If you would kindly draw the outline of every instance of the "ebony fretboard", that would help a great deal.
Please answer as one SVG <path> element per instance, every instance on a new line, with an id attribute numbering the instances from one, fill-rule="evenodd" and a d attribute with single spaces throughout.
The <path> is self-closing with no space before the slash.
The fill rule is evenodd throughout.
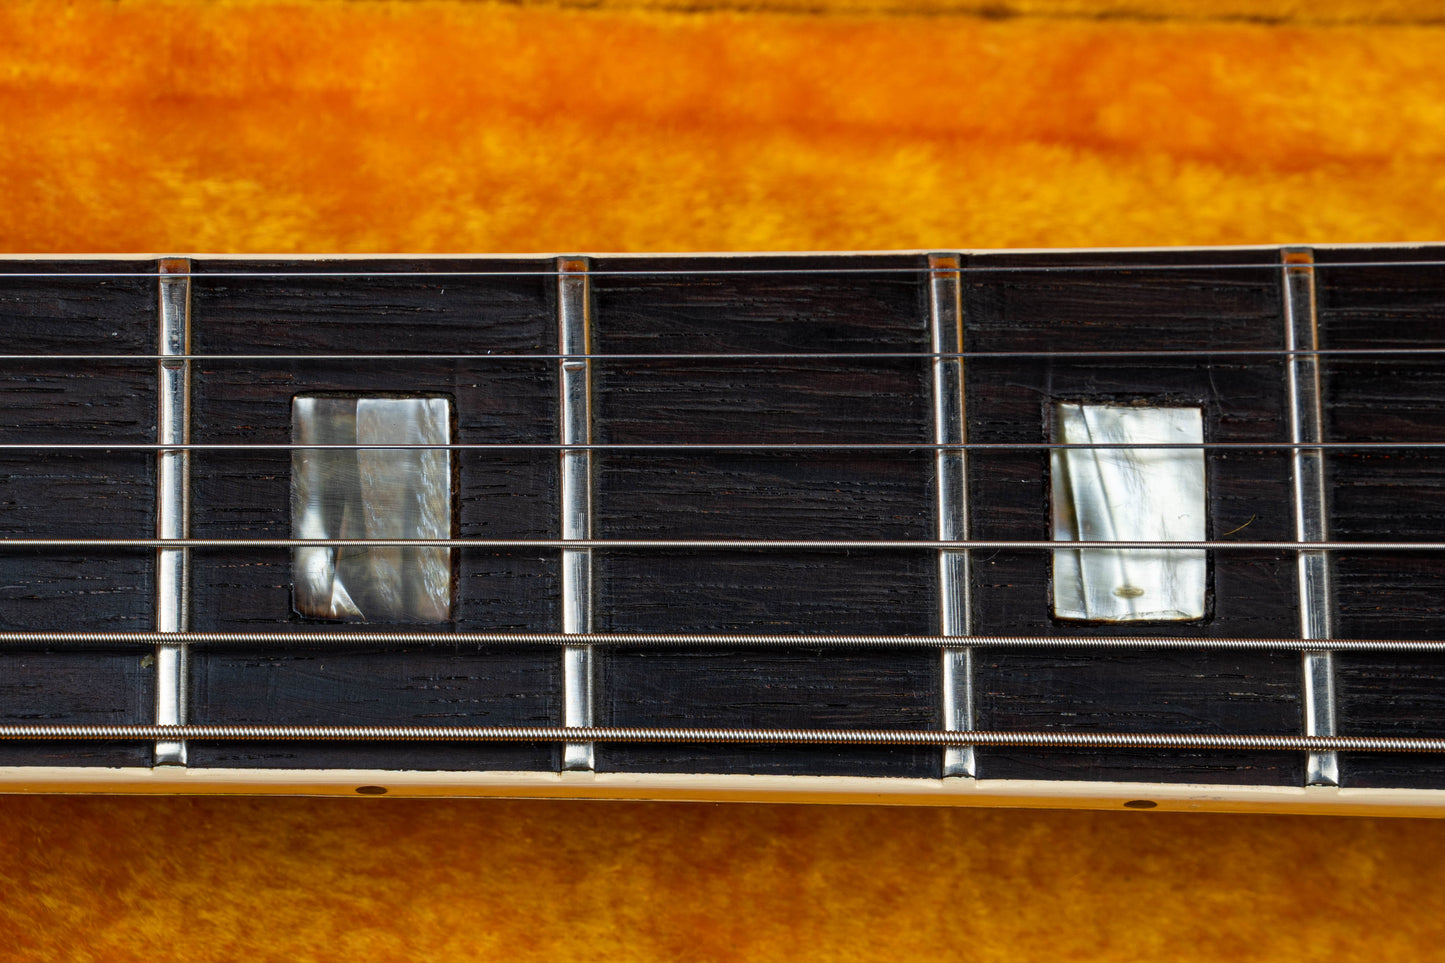
<path id="1" fill-rule="evenodd" d="M 939 503 L 933 339 L 938 295 L 927 255 L 592 258 L 582 262 L 590 330 L 591 620 L 596 633 L 932 636 L 941 633 L 939 552 Z M 291 399 L 305 393 L 444 395 L 453 404 L 456 443 L 507 446 L 456 449 L 457 539 L 521 542 L 562 539 L 562 358 L 557 258 L 432 260 L 196 260 L 189 262 L 191 538 L 273 540 L 272 546 L 189 548 L 189 629 L 198 632 L 413 630 L 437 632 L 561 632 L 564 582 L 559 547 L 458 547 L 452 620 L 438 625 L 320 623 L 297 615 L 292 592 Z M 962 322 L 962 366 L 968 536 L 975 542 L 1041 542 L 1050 539 L 1050 413 L 1057 402 L 1189 405 L 1203 409 L 1210 540 L 1267 543 L 1259 549 L 1210 551 L 1206 617 L 1188 622 L 1095 624 L 1054 619 L 1048 550 L 979 546 L 968 551 L 968 623 L 974 636 L 1300 638 L 1301 611 L 1290 393 L 1286 285 L 1278 249 L 963 255 L 955 278 Z M 41 260 L 0 264 L 0 444 L 0 523 L 3 538 L 147 540 L 157 536 L 158 262 Z M 1317 249 L 1312 265 L 1329 537 L 1334 542 L 1445 541 L 1445 448 L 1445 399 L 1445 292 L 1445 264 L 1434 249 Z M 568 684 L 559 648 L 521 645 L 232 645 L 195 645 L 186 666 L 185 718 L 192 724 L 560 726 Z M 697 645 L 592 650 L 593 723 L 598 726 L 938 730 L 944 723 L 942 660 L 938 648 L 834 648 Z M 1101 649 L 977 648 L 971 666 L 975 730 L 1298 735 L 1305 730 L 1301 654 L 1295 650 Z M 157 628 L 156 546 L 0 546 L 0 630 L 11 632 L 149 631 Z M 150 724 L 156 721 L 157 665 L 153 648 L 35 643 L 0 649 L 0 724 Z M 1280 750 L 977 747 L 977 778 L 1301 786 L 1306 753 Z M 193 740 L 185 747 L 189 767 L 548 772 L 563 766 L 560 743 Z M 834 775 L 941 778 L 939 747 L 596 743 L 596 772 Z M 1441 639 L 1445 550 L 1331 550 L 1333 632 L 1338 639 Z M 1337 733 L 1366 736 L 1445 735 L 1445 655 L 1367 651 L 1334 654 L 1333 702 Z M 3 765 L 152 766 L 154 741 L 0 740 Z M 1445 753 L 1340 754 L 1340 785 L 1445 789 Z M 608 547 L 610 540 L 902 542 L 893 548 Z M 135 447 L 56 449 L 77 442 Z"/>

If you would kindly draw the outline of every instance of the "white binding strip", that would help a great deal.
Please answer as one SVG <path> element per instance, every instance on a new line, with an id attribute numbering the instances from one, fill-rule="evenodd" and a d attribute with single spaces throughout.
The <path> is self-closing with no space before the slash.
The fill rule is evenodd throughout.
<path id="1" fill-rule="evenodd" d="M 563 357 L 559 369 L 561 443 L 566 444 L 592 444 L 591 360 L 565 357 L 591 354 L 588 262 L 578 258 L 558 258 L 558 288 L 559 349 Z M 592 537 L 592 482 L 590 449 L 561 451 L 561 531 L 563 540 L 586 540 Z M 564 548 L 561 552 L 561 589 L 563 633 L 580 634 L 593 632 L 592 577 L 592 550 Z M 566 646 L 562 654 L 564 726 L 583 727 L 594 725 L 592 647 L 588 645 Z M 595 745 L 590 742 L 570 742 L 563 744 L 561 766 L 564 771 L 589 771 L 595 768 Z"/>
<path id="2" fill-rule="evenodd" d="M 932 361 L 933 432 L 935 445 L 962 445 L 966 440 L 963 360 L 959 357 L 941 357 L 963 351 L 960 257 L 940 253 L 929 257 L 930 277 L 929 294 Z M 962 448 L 936 448 L 935 453 L 937 536 L 941 542 L 968 539 L 967 454 Z M 971 636 L 970 593 L 970 558 L 968 550 L 940 550 L 938 554 L 940 634 L 947 636 Z M 948 731 L 968 731 L 974 728 L 972 649 L 968 647 L 947 647 L 941 652 L 942 728 Z M 977 775 L 975 753 L 973 746 L 950 746 L 943 749 L 943 776 L 973 778 Z"/>
<path id="3" fill-rule="evenodd" d="M 165 259 L 159 265 L 159 349 L 161 356 L 188 355 L 190 348 L 190 263 L 181 259 Z M 163 540 L 182 539 L 189 537 L 189 451 L 161 449 L 157 454 L 157 508 L 156 537 Z M 156 627 L 159 632 L 183 632 L 189 630 L 189 550 L 185 548 L 159 548 L 156 552 Z M 190 362 L 185 360 L 158 361 L 158 444 L 188 444 L 190 440 Z M 188 646 L 160 643 L 155 651 L 157 725 L 181 725 L 187 722 L 188 682 Z M 162 740 L 155 743 L 154 758 L 155 765 L 187 765 L 187 743 L 179 740 Z"/>
<path id="4" fill-rule="evenodd" d="M 878 805 L 1062 808 L 1167 812 L 1256 812 L 1445 817 L 1445 791 L 1412 789 L 1310 789 L 1300 786 L 1256 786 L 1037 780 L 920 779 L 888 777 L 495 771 L 479 772 L 183 768 L 107 768 L 103 767 L 0 767 L 0 792 L 295 795 L 301 794 L 370 795 L 379 790 L 400 797 L 577 798 L 727 802 L 775 802 Z"/>
<path id="5" fill-rule="evenodd" d="M 1286 351 L 1307 352 L 1319 349 L 1313 256 L 1308 248 L 1287 248 L 1282 251 Z M 1296 533 L 1298 542 L 1328 542 L 1324 456 L 1322 450 L 1295 448 L 1291 454 Z M 1319 363 L 1316 355 L 1292 353 L 1287 364 L 1291 440 L 1295 445 L 1323 443 L 1323 417 Z M 1297 563 L 1301 639 L 1327 639 L 1334 636 L 1333 597 L 1327 551 L 1299 551 Z M 1301 652 L 1304 735 L 1325 736 L 1336 734 L 1333 659 L 1331 651 L 1322 649 Z M 1310 786 L 1339 786 L 1339 768 L 1337 752 L 1308 752 L 1306 760 L 1306 784 Z"/>

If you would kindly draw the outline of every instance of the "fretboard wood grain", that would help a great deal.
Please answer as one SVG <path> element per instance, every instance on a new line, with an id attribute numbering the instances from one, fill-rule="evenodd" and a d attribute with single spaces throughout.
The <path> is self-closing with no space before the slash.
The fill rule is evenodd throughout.
<path id="1" fill-rule="evenodd" d="M 937 530 L 927 256 L 894 255 L 591 258 L 593 535 L 599 539 L 933 539 Z M 1242 446 L 1207 451 L 1209 538 L 1292 543 L 1295 533 L 1280 250 L 1145 252 L 976 253 L 961 257 L 967 441 L 1041 446 L 1032 450 L 972 450 L 967 463 L 970 536 L 984 541 L 1049 539 L 1049 413 L 1056 402 L 1201 406 L 1205 443 Z M 199 358 L 192 363 L 192 442 L 288 446 L 293 396 L 304 393 L 441 394 L 452 400 L 457 442 L 539 446 L 455 451 L 459 538 L 559 539 L 558 262 L 543 259 L 194 260 L 191 346 L 196 355 L 318 355 L 322 358 Z M 0 325 L 8 353 L 140 356 L 81 360 L 9 359 L 0 382 L 0 440 L 36 446 L 0 452 L 0 536 L 150 538 L 155 527 L 155 451 L 142 448 L 60 453 L 46 446 L 72 441 L 155 442 L 156 261 L 12 261 L 0 266 Z M 411 646 L 202 646 L 191 652 L 189 720 L 195 723 L 559 725 L 562 713 L 561 651 L 547 647 Z M 938 559 L 932 550 L 744 550 L 593 550 L 593 619 L 597 632 L 938 634 Z M 695 646 L 594 652 L 595 723 L 606 726 L 939 729 L 943 718 L 938 651 Z M 1074 650 L 979 650 L 973 657 L 974 727 L 985 730 L 1299 734 L 1303 691 L 1298 652 Z M 1316 253 L 1326 442 L 1445 442 L 1445 357 L 1410 352 L 1445 345 L 1445 274 L 1433 249 L 1322 249 Z M 984 548 L 971 552 L 971 623 L 977 635 L 1298 637 L 1301 604 L 1293 549 L 1210 552 L 1207 616 L 1199 622 L 1090 624 L 1053 619 L 1049 552 Z M 0 628 L 11 630 L 151 629 L 155 613 L 154 550 L 0 550 Z M 9 648 L 0 653 L 0 722 L 151 723 L 156 679 L 146 648 Z M 978 780 L 1301 787 L 1302 752 L 977 748 Z M 556 744 L 192 741 L 187 764 L 195 770 L 335 770 L 552 773 L 562 761 Z M 944 781 L 937 748 L 598 743 L 598 774 L 818 775 Z M 1326 452 L 1331 538 L 1445 540 L 1445 452 L 1406 449 Z M 1332 552 L 1337 634 L 1344 638 L 1439 638 L 1445 606 L 1445 552 Z M 346 630 L 294 613 L 290 548 L 191 550 L 191 627 L 200 631 Z M 289 449 L 192 452 L 191 535 L 216 539 L 291 538 Z M 558 631 L 562 618 L 557 549 L 457 550 L 454 619 L 436 631 Z M 1445 729 L 1445 656 L 1337 654 L 1338 730 L 1357 735 L 1440 735 Z M 149 766 L 150 743 L 0 742 L 0 766 Z M 1341 754 L 1343 786 L 1445 789 L 1445 755 Z M 915 449 L 780 451 L 770 444 L 919 444 Z M 668 452 L 606 447 L 651 443 L 694 446 Z M 1381 348 L 1399 355 L 1331 355 L 1328 351 Z"/>
<path id="2" fill-rule="evenodd" d="M 55 360 L 8 361 L 0 386 L 0 433 L 6 442 L 35 443 L 36 449 L 0 451 L 0 537 L 150 538 L 154 528 L 155 457 L 143 451 L 51 452 L 44 447 L 54 441 L 153 442 L 157 404 L 154 364 L 119 358 L 86 362 Z M 17 261 L 0 264 L 0 320 L 4 353 L 44 355 L 83 353 L 117 356 L 154 353 L 156 333 L 155 261 L 108 262 L 102 270 L 129 274 L 113 278 L 67 277 L 94 272 L 94 262 L 47 261 L 43 269 L 53 277 L 16 276 L 34 269 Z M 0 630 L 142 630 L 150 628 L 154 601 L 153 552 L 138 550 L 87 551 L 6 549 L 0 544 Z M 133 723 L 151 721 L 155 676 L 140 650 L 90 650 L 5 652 L 0 658 L 0 722 Z M 126 743 L 44 744 L 9 742 L 0 744 L 0 765 L 147 765 L 149 747 Z"/>
<path id="3" fill-rule="evenodd" d="M 1331 349 L 1402 349 L 1402 355 L 1326 357 L 1323 366 L 1327 436 L 1341 442 L 1445 442 L 1445 366 L 1439 356 L 1410 356 L 1410 349 L 1445 347 L 1445 270 L 1437 265 L 1388 266 L 1388 261 L 1437 261 L 1445 251 L 1432 248 L 1408 252 L 1370 251 L 1370 261 L 1387 266 L 1328 268 L 1320 272 L 1319 307 L 1323 347 Z M 1372 539 L 1384 532 L 1430 541 L 1445 537 L 1445 450 L 1337 451 L 1327 458 L 1332 529 L 1341 538 Z M 1445 556 L 1437 552 L 1408 558 L 1396 553 L 1334 553 L 1337 621 L 1342 636 L 1387 634 L 1407 638 L 1439 638 L 1445 613 Z M 1364 652 L 1336 656 L 1341 729 L 1360 733 L 1414 735 L 1445 731 L 1445 660 L 1433 656 L 1385 657 Z M 1343 759 L 1348 785 L 1435 788 L 1445 786 L 1445 759 L 1433 756 L 1398 758 L 1385 754 L 1347 754 Z M 1321 264 L 1359 260 L 1350 252 L 1322 252 Z"/>

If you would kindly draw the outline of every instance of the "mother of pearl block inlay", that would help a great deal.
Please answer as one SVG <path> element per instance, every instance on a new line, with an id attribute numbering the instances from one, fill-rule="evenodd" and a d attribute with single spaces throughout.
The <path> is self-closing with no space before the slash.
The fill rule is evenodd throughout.
<path id="1" fill-rule="evenodd" d="M 1202 445 L 1202 410 L 1196 407 L 1058 404 L 1054 413 L 1054 439 L 1058 444 L 1139 446 L 1053 449 L 1051 455 L 1052 538 L 1057 541 L 1206 541 L 1205 467 L 1202 448 L 1153 448 L 1149 445 Z M 1200 619 L 1205 615 L 1207 566 L 1204 550 L 1086 549 L 1053 552 L 1054 616 L 1063 619 L 1121 621 Z"/>
<path id="2" fill-rule="evenodd" d="M 300 539 L 445 539 L 452 536 L 451 450 L 444 448 L 359 448 L 349 449 L 294 449 L 292 461 L 292 535 Z M 449 619 L 452 601 L 452 551 L 448 548 L 373 546 L 307 546 L 294 549 L 295 608 L 302 616 L 326 619 L 437 622 Z M 293 400 L 293 438 L 295 444 L 378 445 L 446 445 L 450 443 L 451 403 L 443 397 L 361 398 L 300 396 Z"/>

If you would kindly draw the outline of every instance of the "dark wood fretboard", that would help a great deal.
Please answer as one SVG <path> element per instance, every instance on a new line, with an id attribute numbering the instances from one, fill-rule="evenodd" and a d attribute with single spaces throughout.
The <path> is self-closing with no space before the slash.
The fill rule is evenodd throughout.
<path id="1" fill-rule="evenodd" d="M 1445 261 L 1434 248 L 1325 248 L 889 255 L 273 260 L 14 260 L 0 264 L 0 631 L 0 758 L 6 784 L 45 788 L 262 788 L 707 797 L 783 795 L 1069 803 L 1428 809 L 1445 803 L 1445 753 L 1408 740 L 1445 736 L 1445 650 L 1349 644 L 1349 640 L 1440 641 L 1445 595 Z M 292 400 L 310 394 L 445 397 L 455 418 L 452 616 L 444 623 L 332 622 L 301 617 L 293 594 Z M 1209 547 L 1205 618 L 1172 622 L 1087 622 L 1054 617 L 1050 517 L 1051 414 L 1060 403 L 1195 406 L 1203 413 Z M 1033 733 L 1029 744 L 843 744 L 645 737 L 665 729 Z M 282 738 L 243 727 L 539 727 L 538 737 Z M 1047 745 L 1043 734 L 1185 736 L 1199 745 Z M 551 732 L 580 725 L 643 731 L 636 737 Z M 107 635 L 180 629 L 173 644 Z M 1171 639 L 1154 647 L 1089 644 L 1101 638 Z M 1224 744 L 1239 735 L 1289 738 L 1287 746 Z M 317 642 L 241 638 L 278 632 L 326 635 Z M 1362 751 L 1301 738 L 1362 737 Z M 589 646 L 542 637 L 592 629 Z M 693 636 L 639 645 L 636 633 Z M 220 728 L 153 732 L 156 722 Z"/>

